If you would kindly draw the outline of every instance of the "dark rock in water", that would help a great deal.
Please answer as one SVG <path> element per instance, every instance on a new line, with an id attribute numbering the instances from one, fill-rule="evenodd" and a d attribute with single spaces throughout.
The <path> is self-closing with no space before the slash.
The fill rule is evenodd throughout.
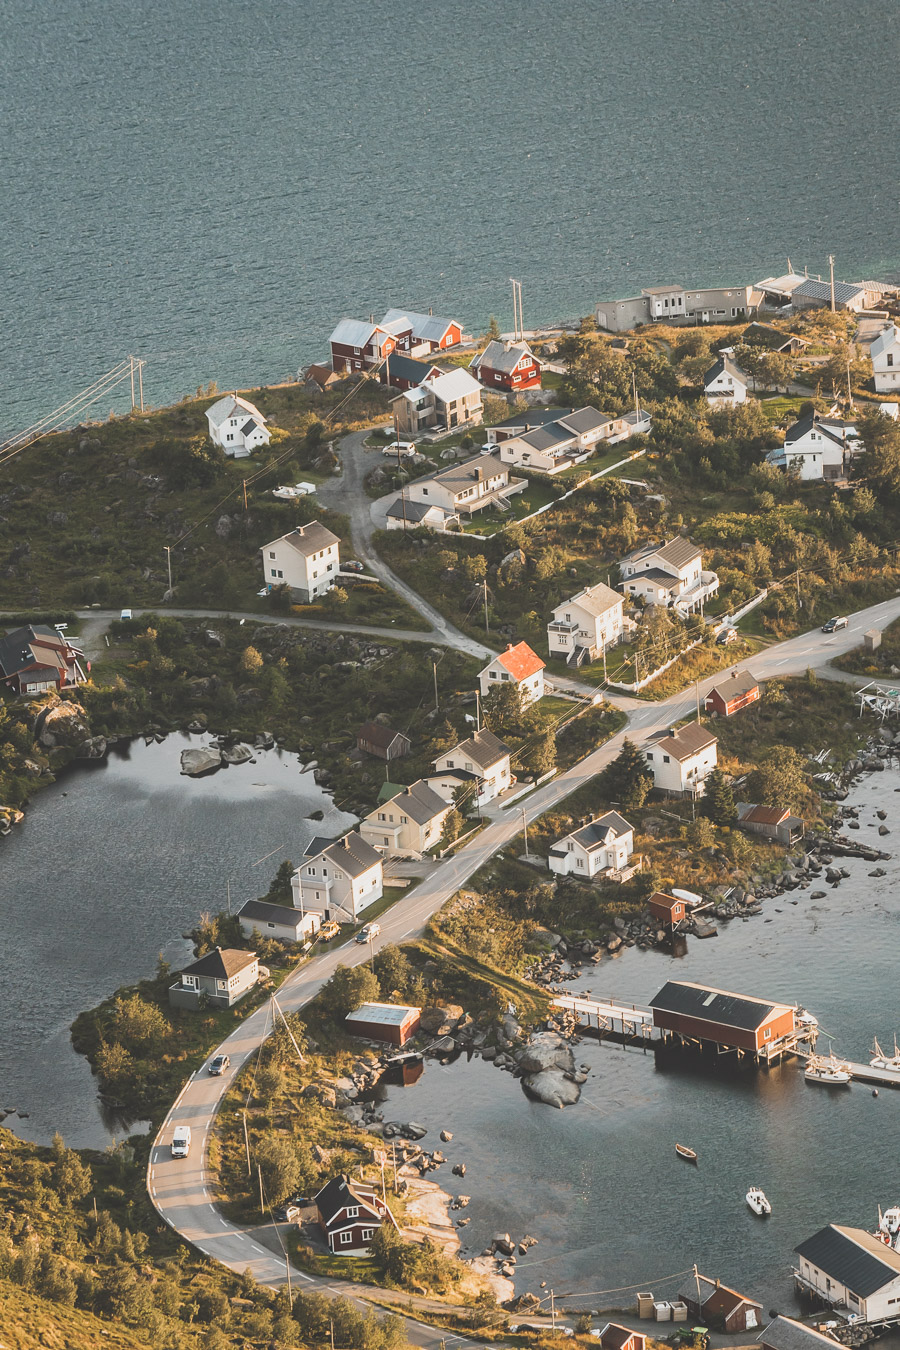
<path id="1" fill-rule="evenodd" d="M 891 833 L 890 832 L 889 828 L 884 825 L 880 825 L 878 828 L 878 832 L 879 836 L 885 836 Z"/>
<path id="2" fill-rule="evenodd" d="M 886 874 L 885 870 L 881 868 L 876 868 L 871 872 L 867 875 L 871 878 L 883 878 Z"/>
<path id="3" fill-rule="evenodd" d="M 324 813 L 321 809 L 317 809 L 307 815 L 307 819 L 315 821 L 320 821 L 324 819 Z"/>

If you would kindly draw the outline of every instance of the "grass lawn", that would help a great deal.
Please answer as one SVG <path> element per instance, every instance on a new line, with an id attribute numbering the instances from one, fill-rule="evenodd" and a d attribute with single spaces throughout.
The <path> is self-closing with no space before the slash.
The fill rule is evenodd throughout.
<path id="1" fill-rule="evenodd" d="M 491 536 L 500 532 L 542 507 L 554 502 L 559 494 L 551 487 L 549 482 L 531 481 L 523 492 L 507 499 L 511 509 L 507 511 L 499 511 L 492 507 L 475 515 L 471 522 L 463 526 L 463 533 Z"/>
<path id="2" fill-rule="evenodd" d="M 378 918 L 399 901 L 409 894 L 421 881 L 422 877 L 410 877 L 408 887 L 397 887 L 385 886 L 382 897 L 360 912 L 359 919 L 360 923 L 368 923 Z"/>
<path id="3" fill-rule="evenodd" d="M 808 402 L 808 399 L 801 396 L 786 396 L 782 395 L 771 397 L 760 393 L 758 397 L 760 408 L 766 417 L 772 424 L 779 423 L 789 416 L 795 416 L 804 402 Z"/>
<path id="4" fill-rule="evenodd" d="M 338 604 L 326 598 L 320 603 L 292 607 L 292 613 L 302 618 L 362 624 L 380 627 L 395 626 L 400 629 L 422 631 L 428 631 L 430 625 L 420 614 L 394 592 L 377 581 L 342 584 L 348 597 L 345 603 Z"/>

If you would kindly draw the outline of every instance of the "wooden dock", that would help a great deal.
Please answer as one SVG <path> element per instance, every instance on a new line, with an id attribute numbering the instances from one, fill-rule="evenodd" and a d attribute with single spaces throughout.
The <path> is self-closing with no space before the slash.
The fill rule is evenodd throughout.
<path id="1" fill-rule="evenodd" d="M 900 1088 L 900 1070 L 873 1068 L 870 1064 L 851 1062 L 840 1056 L 836 1056 L 840 1063 L 846 1065 L 851 1075 L 851 1080 L 870 1083 L 880 1087 Z M 810 1057 L 806 1054 L 800 1051 L 799 1056 L 804 1062 Z"/>
<path id="2" fill-rule="evenodd" d="M 646 1042 L 653 1039 L 655 1031 L 652 1012 L 633 1005 L 621 1005 L 612 1000 L 606 1000 L 574 995 L 556 995 L 552 1000 L 552 1006 L 573 1012 L 578 1016 L 579 1021 L 587 1023 L 585 1030 L 595 1030 L 599 1033 L 617 1033 L 625 1037 L 636 1037 Z"/>

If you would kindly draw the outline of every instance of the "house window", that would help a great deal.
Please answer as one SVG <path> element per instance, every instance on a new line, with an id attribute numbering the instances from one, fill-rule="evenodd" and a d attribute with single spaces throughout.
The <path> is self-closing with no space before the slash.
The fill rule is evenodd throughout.
<path id="1" fill-rule="evenodd" d="M 497 680 L 497 672 L 493 671 L 492 671 L 490 672 L 489 673 L 489 678 L 493 680 Z"/>
<path id="2" fill-rule="evenodd" d="M 647 760 L 653 760 L 654 756 L 653 757 L 653 752 L 646 752 L 646 756 Z"/>
<path id="3" fill-rule="evenodd" d="M 357 1218 L 359 1214 L 359 1206 L 351 1206 L 347 1208 L 347 1214 L 349 1218 Z"/>
<path id="4" fill-rule="evenodd" d="M 271 569 L 271 576 L 273 577 L 277 577 L 277 573 L 276 569 Z"/>
<path id="5" fill-rule="evenodd" d="M 771 1039 L 771 1028 L 766 1028 L 764 1032 L 764 1039 Z"/>
<path id="6" fill-rule="evenodd" d="M 362 1240 L 366 1242 L 370 1241 L 374 1233 L 374 1229 L 370 1228 L 364 1228 L 362 1231 Z"/>
<path id="7" fill-rule="evenodd" d="M 276 555 L 274 551 L 270 551 L 269 554 L 269 558 L 273 560 L 276 556 Z"/>
<path id="8" fill-rule="evenodd" d="M 340 1233 L 340 1243 L 343 1245 L 349 1245 L 352 1241 L 352 1232 L 345 1232 Z"/>
<path id="9" fill-rule="evenodd" d="M 232 433 L 228 433 L 226 436 L 226 441 L 230 442 L 234 440 L 234 437 Z"/>
<path id="10" fill-rule="evenodd" d="M 408 818 L 405 816 L 401 815 L 400 819 L 400 823 L 404 825 L 408 824 Z"/>
<path id="11" fill-rule="evenodd" d="M 894 363 L 893 353 L 888 353 L 886 359 L 886 363 L 888 367 L 892 367 Z"/>
<path id="12" fill-rule="evenodd" d="M 663 758 L 663 762 L 665 763 L 669 763 L 670 761 L 670 756 L 664 754 Z"/>

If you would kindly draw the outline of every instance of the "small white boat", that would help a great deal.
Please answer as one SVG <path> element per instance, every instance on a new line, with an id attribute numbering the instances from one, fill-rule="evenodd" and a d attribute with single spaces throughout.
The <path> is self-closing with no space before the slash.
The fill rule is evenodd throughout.
<path id="1" fill-rule="evenodd" d="M 751 1187 L 747 1193 L 746 1198 L 747 1203 L 754 1213 L 761 1217 L 766 1217 L 772 1213 L 772 1207 L 765 1194 L 760 1187 Z"/>
<path id="2" fill-rule="evenodd" d="M 895 1035 L 894 1044 L 894 1055 L 888 1055 L 882 1050 L 877 1039 L 874 1039 L 873 1048 L 874 1054 L 870 1061 L 870 1066 L 877 1069 L 900 1070 L 900 1054 Z"/>
<path id="3" fill-rule="evenodd" d="M 833 1086 L 848 1086 L 852 1078 L 849 1063 L 837 1060 L 833 1054 L 828 1057 L 809 1056 L 804 1075 L 807 1082 L 815 1082 Z"/>
<path id="4" fill-rule="evenodd" d="M 818 1029 L 818 1019 L 800 1006 L 795 1013 L 795 1023 L 797 1027 L 807 1031 L 812 1030 L 814 1031 Z"/>
<path id="5" fill-rule="evenodd" d="M 878 1225 L 873 1235 L 886 1245 L 897 1251 L 900 1246 L 900 1206 L 893 1206 L 882 1212 L 880 1205 L 878 1211 Z"/>

